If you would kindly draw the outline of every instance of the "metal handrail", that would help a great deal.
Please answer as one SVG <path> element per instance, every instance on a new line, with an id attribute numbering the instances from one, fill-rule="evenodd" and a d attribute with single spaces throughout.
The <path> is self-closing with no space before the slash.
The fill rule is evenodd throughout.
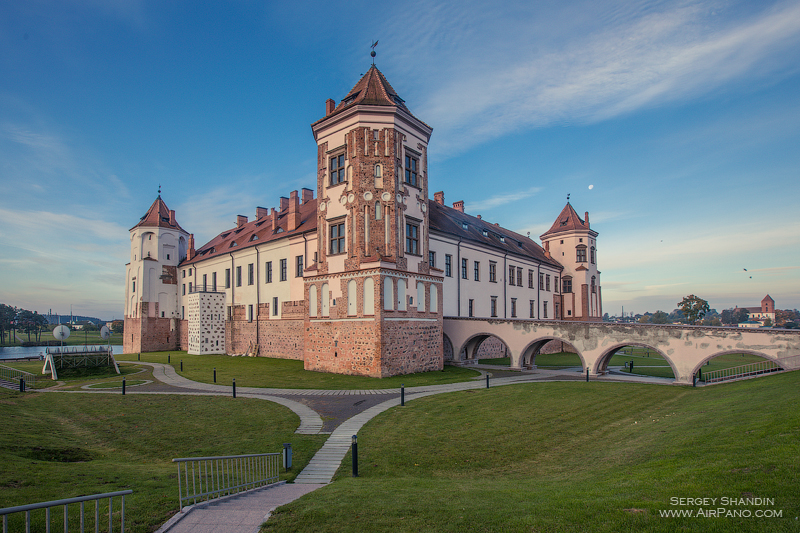
<path id="1" fill-rule="evenodd" d="M 132 494 L 132 490 L 119 491 L 71 498 L 18 506 L 0 509 L 0 514 L 3 518 L 3 533 L 8 533 L 8 515 L 19 512 L 25 512 L 26 533 L 30 533 L 30 512 L 39 509 L 45 509 L 46 533 L 50 533 L 50 509 L 59 506 L 64 506 L 64 533 L 68 533 L 68 505 L 75 503 L 80 503 L 80 532 L 84 532 L 84 503 L 88 501 L 95 501 L 95 532 L 99 533 L 100 522 L 99 515 L 99 500 L 108 498 L 108 528 L 109 533 L 113 531 L 112 514 L 114 497 L 121 497 L 120 526 L 121 533 L 125 532 L 125 495 Z"/>
<path id="2" fill-rule="evenodd" d="M 172 463 L 178 463 L 179 508 L 183 512 L 184 502 L 196 504 L 198 500 L 205 501 L 279 482 L 281 453 L 264 453 L 243 455 L 182 458 L 173 459 Z"/>
<path id="3" fill-rule="evenodd" d="M 709 371 L 703 376 L 704 383 L 712 383 L 737 379 L 779 371 L 784 369 L 774 361 L 770 360 L 766 360 L 728 368 Z"/>
<path id="4" fill-rule="evenodd" d="M 19 381 L 20 379 L 24 379 L 26 384 L 34 385 L 36 381 L 36 375 L 29 372 L 16 369 L 2 365 L 0 365 L 0 379 L 4 379 L 8 381 Z"/>

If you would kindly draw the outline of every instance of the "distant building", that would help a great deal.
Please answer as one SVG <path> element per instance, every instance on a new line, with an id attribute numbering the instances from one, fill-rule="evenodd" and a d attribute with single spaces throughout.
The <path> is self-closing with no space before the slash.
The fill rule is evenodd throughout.
<path id="1" fill-rule="evenodd" d="M 774 326 L 775 322 L 775 302 L 768 294 L 762 299 L 760 307 L 748 307 L 744 308 L 748 313 L 748 321 L 738 324 L 739 327 L 761 327 L 768 318 Z M 739 308 L 738 307 L 734 309 L 735 313 Z M 753 323 L 758 324 L 754 326 Z"/>
<path id="2" fill-rule="evenodd" d="M 588 213 L 582 219 L 568 202 L 550 229 L 541 236 L 543 247 L 527 237 L 465 213 L 463 200 L 447 206 L 441 191 L 430 200 L 427 151 L 432 128 L 414 116 L 378 69 L 372 66 L 340 103 L 326 101 L 325 116 L 311 125 L 317 148 L 316 199 L 311 188 L 280 198 L 279 209 L 257 207 L 254 220 L 239 214 L 235 225 L 195 250 L 193 235 L 184 230 L 159 196 L 130 232 L 131 258 L 126 268 L 124 352 L 187 349 L 191 353 L 251 354 L 305 360 L 305 369 L 380 377 L 439 369 L 453 353 L 443 334 L 443 317 L 601 321 L 603 312 L 597 257 L 597 231 L 590 229 Z"/>

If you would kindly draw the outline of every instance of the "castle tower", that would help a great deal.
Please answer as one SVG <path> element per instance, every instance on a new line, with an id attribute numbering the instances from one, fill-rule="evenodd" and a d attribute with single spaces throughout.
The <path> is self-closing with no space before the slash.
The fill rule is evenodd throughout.
<path id="1" fill-rule="evenodd" d="M 126 281 L 123 348 L 125 353 L 178 349 L 180 312 L 178 305 L 178 280 L 177 265 L 187 256 L 190 236 L 176 221 L 174 209 L 170 211 L 159 195 L 147 212 L 130 231 L 131 256 L 126 268 Z"/>
<path id="2" fill-rule="evenodd" d="M 565 320 L 588 321 L 601 321 L 603 315 L 599 272 L 597 268 L 597 247 L 596 240 L 598 233 L 590 228 L 588 211 L 585 216 L 582 220 L 568 202 L 550 229 L 539 237 L 548 255 L 561 263 L 564 267 L 561 280 L 561 301 L 556 310 L 556 317 Z"/>
<path id="3" fill-rule="evenodd" d="M 338 105 L 332 100 L 326 101 L 326 116 L 312 125 L 318 153 L 317 261 L 306 279 L 306 298 L 309 303 L 305 363 L 307 369 L 376 376 L 380 377 L 442 368 L 441 277 L 431 276 L 428 261 L 429 239 L 427 148 L 432 129 L 413 115 L 380 71 L 373 65 Z"/>

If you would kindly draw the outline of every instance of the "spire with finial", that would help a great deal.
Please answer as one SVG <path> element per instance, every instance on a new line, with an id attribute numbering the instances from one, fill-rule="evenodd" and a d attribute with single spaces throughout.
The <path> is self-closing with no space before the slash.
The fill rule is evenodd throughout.
<path id="1" fill-rule="evenodd" d="M 568 204 L 570 199 L 570 195 L 568 192 L 567 199 Z"/>
<path id="2" fill-rule="evenodd" d="M 375 58 L 376 56 L 375 48 L 378 44 L 378 40 L 376 40 L 371 46 L 372 50 L 370 54 L 373 59 L 373 67 L 375 63 L 374 57 Z"/>
<path id="3" fill-rule="evenodd" d="M 160 197 L 161 191 L 161 186 L 159 183 L 158 190 L 158 194 Z"/>

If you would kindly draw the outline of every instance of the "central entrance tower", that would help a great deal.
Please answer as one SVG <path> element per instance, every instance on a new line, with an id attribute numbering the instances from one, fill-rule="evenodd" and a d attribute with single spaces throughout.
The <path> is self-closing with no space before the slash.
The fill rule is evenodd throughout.
<path id="1" fill-rule="evenodd" d="M 305 274 L 306 318 L 305 369 L 381 377 L 442 369 L 442 278 L 431 270 L 428 263 L 429 243 L 427 148 L 432 129 L 413 115 L 380 71 L 373 65 L 338 105 L 330 98 L 326 103 L 326 116 L 312 125 L 318 153 L 317 258 Z"/>

